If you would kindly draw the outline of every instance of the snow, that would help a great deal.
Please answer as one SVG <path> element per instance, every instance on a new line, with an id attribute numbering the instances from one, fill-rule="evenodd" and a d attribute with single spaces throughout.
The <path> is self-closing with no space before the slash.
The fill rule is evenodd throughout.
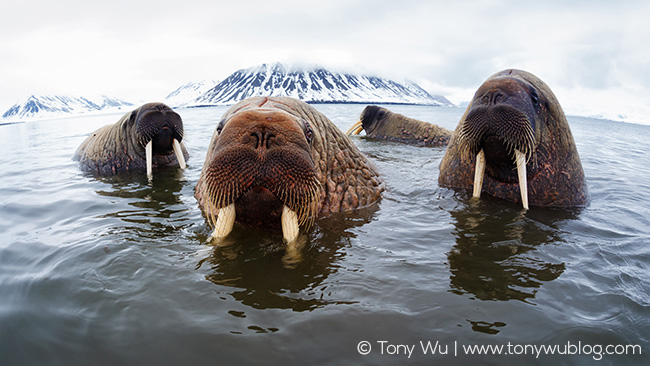
<path id="1" fill-rule="evenodd" d="M 213 80 L 204 80 L 196 82 L 190 82 L 181 86 L 165 97 L 165 103 L 172 107 L 177 107 L 184 106 L 212 88 L 217 85 L 217 82 Z"/>
<path id="2" fill-rule="evenodd" d="M 109 97 L 104 95 L 88 97 L 61 95 L 42 95 L 38 96 L 32 95 L 23 102 L 17 102 L 8 110 L 2 115 L 2 120 L 6 122 L 10 122 L 40 119 L 58 118 L 60 117 L 80 114 L 95 113 L 109 113 L 132 108 L 133 104 L 117 98 Z"/>
<path id="3" fill-rule="evenodd" d="M 209 105 L 230 105 L 251 96 L 287 96 L 310 102 L 331 102 L 379 104 L 460 105 L 472 98 L 475 91 L 465 88 L 450 88 L 424 81 L 419 85 L 409 81 L 400 83 L 377 76 L 326 69 L 316 65 L 288 67 L 280 63 L 273 63 L 238 70 L 219 83 L 210 80 L 186 83 L 170 93 L 163 102 L 173 107 L 187 107 Z M 598 90 L 582 88 L 563 89 L 553 89 L 566 114 L 571 115 L 650 125 L 650 95 L 645 95 L 642 90 L 634 93 L 621 89 Z M 32 95 L 25 100 L 17 102 L 4 113 L 0 121 L 4 123 L 40 119 L 66 117 L 70 115 L 108 113 L 132 110 L 137 105 L 117 98 L 102 95 L 87 97 L 64 95 Z M 454 103 L 442 96 L 429 94 L 426 90 L 434 90 L 449 97 Z"/>
<path id="4" fill-rule="evenodd" d="M 564 110 L 567 115 L 572 115 L 630 123 L 650 125 L 650 105 L 648 102 L 650 95 L 644 95 L 643 92 L 634 93 L 621 89 L 598 90 L 585 88 L 575 88 L 569 90 L 559 89 L 554 91 Z"/>
<path id="5" fill-rule="evenodd" d="M 226 105 L 233 104 L 245 98 L 255 96 L 286 96 L 296 98 L 308 102 L 344 102 L 367 103 L 386 103 L 436 105 L 452 105 L 449 101 L 440 96 L 432 96 L 414 83 L 400 83 L 378 77 L 345 73 L 336 73 L 317 66 L 309 68 L 299 67 L 290 68 L 278 63 L 238 70 L 206 93 L 199 95 L 192 101 L 188 101 L 183 104 L 188 106 L 207 105 Z"/>

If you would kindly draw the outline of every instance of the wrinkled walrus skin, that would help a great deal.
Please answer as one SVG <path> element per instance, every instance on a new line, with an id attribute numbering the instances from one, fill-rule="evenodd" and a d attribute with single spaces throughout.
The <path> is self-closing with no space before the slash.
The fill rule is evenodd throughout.
<path id="1" fill-rule="evenodd" d="M 456 128 L 440 165 L 439 184 L 445 187 L 468 189 L 474 188 L 474 198 L 482 193 L 527 207 L 526 200 L 531 206 L 560 207 L 585 206 L 590 201 L 582 166 L 571 131 L 564 113 L 551 89 L 536 76 L 522 70 L 505 70 L 491 76 L 480 86 Z M 476 160 L 485 162 L 476 169 Z"/>
<path id="2" fill-rule="evenodd" d="M 133 171 L 143 171 L 147 169 L 147 159 L 146 147 L 149 142 L 152 154 L 151 168 L 167 166 L 174 167 L 184 167 L 185 161 L 190 157 L 182 142 L 183 136 L 183 123 L 181 117 L 169 107 L 161 103 L 148 103 L 122 116 L 116 123 L 102 127 L 89 136 L 79 147 L 74 155 L 74 159 L 79 161 L 81 170 L 100 176 L 104 176 Z M 182 150 L 182 163 L 177 157 Z"/>
<path id="3" fill-rule="evenodd" d="M 362 129 L 365 130 L 367 138 L 413 144 L 419 146 L 428 146 L 433 147 L 446 146 L 451 136 L 451 131 L 437 125 L 410 118 L 398 113 L 394 113 L 385 108 L 374 105 L 370 105 L 365 108 L 360 115 L 359 122 L 356 123 L 348 130 L 347 135 L 354 135 L 359 134 Z"/>
<path id="4" fill-rule="evenodd" d="M 195 196 L 208 221 L 215 227 L 212 237 L 218 241 L 229 234 L 235 220 L 244 224 L 271 229 L 276 229 L 281 226 L 286 242 L 291 243 L 297 237 L 299 226 L 307 227 L 319 216 L 366 207 L 379 200 L 384 189 L 384 184 L 376 168 L 332 122 L 311 106 L 299 100 L 285 97 L 254 97 L 240 102 L 229 109 L 221 119 L 210 142 L 202 172 L 196 186 Z"/>

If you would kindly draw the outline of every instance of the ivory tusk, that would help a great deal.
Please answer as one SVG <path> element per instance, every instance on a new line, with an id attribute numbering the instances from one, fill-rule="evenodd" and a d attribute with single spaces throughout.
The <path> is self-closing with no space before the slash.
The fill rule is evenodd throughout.
<path id="1" fill-rule="evenodd" d="M 480 198 L 483 182 L 485 171 L 486 163 L 484 150 L 482 148 L 478 154 L 477 154 L 476 158 L 475 171 L 473 191 L 473 197 Z"/>
<path id="2" fill-rule="evenodd" d="M 181 146 L 178 140 L 174 138 L 173 143 L 173 149 L 178 161 L 179 165 L 181 169 L 185 169 L 186 168 L 186 164 Z"/>
<path id="3" fill-rule="evenodd" d="M 346 133 L 346 135 L 358 135 L 363 129 L 362 123 L 361 121 L 357 121 Z"/>
<path id="4" fill-rule="evenodd" d="M 235 209 L 235 205 L 236 204 L 232 203 L 227 206 L 219 210 L 217 218 L 216 227 L 211 235 L 211 239 L 214 239 L 218 242 L 222 240 L 232 231 L 234 224 L 236 213 Z"/>
<path id="5" fill-rule="evenodd" d="M 297 215 L 294 211 L 290 210 L 286 205 L 283 208 L 283 212 L 281 218 L 283 236 L 287 243 L 292 243 L 297 239 L 299 232 L 299 227 Z"/>
<path id="6" fill-rule="evenodd" d="M 146 158 L 146 164 L 147 176 L 149 181 L 152 181 L 153 177 L 152 172 L 152 141 L 150 141 L 146 144 L 145 148 Z"/>
<path id="7" fill-rule="evenodd" d="M 528 203 L 527 190 L 527 180 L 526 163 L 526 159 L 525 154 L 515 149 L 515 153 L 517 169 L 518 176 L 521 195 L 522 200 L 523 208 L 527 210 L 529 209 Z"/>

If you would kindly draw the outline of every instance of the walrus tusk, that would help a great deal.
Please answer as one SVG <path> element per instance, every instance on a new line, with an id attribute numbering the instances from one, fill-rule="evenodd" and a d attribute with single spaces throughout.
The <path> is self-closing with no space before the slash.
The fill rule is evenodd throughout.
<path id="1" fill-rule="evenodd" d="M 299 232 L 299 226 L 298 221 L 297 214 L 285 205 L 283 208 L 283 212 L 281 218 L 282 230 L 284 239 L 289 243 L 293 242 L 297 239 Z"/>
<path id="2" fill-rule="evenodd" d="M 150 182 L 153 178 L 152 173 L 152 140 L 147 143 L 145 148 L 146 156 L 146 162 L 147 176 Z"/>
<path id="3" fill-rule="evenodd" d="M 476 157 L 475 171 L 473 191 L 473 198 L 480 198 L 483 182 L 486 164 L 485 155 L 483 148 L 479 152 Z"/>
<path id="4" fill-rule="evenodd" d="M 235 209 L 235 205 L 236 204 L 232 203 L 227 206 L 219 210 L 217 218 L 216 227 L 211 235 L 211 239 L 214 239 L 218 242 L 222 240 L 232 231 L 234 224 L 236 213 Z"/>
<path id="5" fill-rule="evenodd" d="M 529 208 L 528 204 L 527 189 L 526 159 L 525 154 L 516 149 L 515 148 L 515 153 L 517 169 L 520 189 L 523 207 L 524 209 L 528 210 Z"/>
<path id="6" fill-rule="evenodd" d="M 363 129 L 362 123 L 361 121 L 357 121 L 346 133 L 346 135 L 358 135 Z"/>
<path id="7" fill-rule="evenodd" d="M 173 139 L 173 149 L 178 161 L 179 165 L 181 169 L 185 169 L 186 168 L 186 164 L 181 147 L 180 143 L 177 139 Z"/>

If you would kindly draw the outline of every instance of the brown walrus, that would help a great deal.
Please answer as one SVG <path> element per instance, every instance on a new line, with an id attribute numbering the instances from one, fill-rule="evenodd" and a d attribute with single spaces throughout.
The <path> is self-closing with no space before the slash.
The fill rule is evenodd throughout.
<path id="1" fill-rule="evenodd" d="M 529 205 L 563 207 L 587 205 L 589 198 L 583 170 L 574 140 L 565 115 L 552 91 L 543 81 L 528 72 L 517 70 L 505 70 L 493 75 L 480 86 L 453 134 L 452 138 L 440 165 L 439 182 L 441 186 L 468 189 L 473 187 L 473 197 L 479 197 L 482 191 L 491 196 L 522 204 L 527 210 Z"/>
<path id="2" fill-rule="evenodd" d="M 254 97 L 240 102 L 229 109 L 224 115 L 216 128 L 209 146 L 203 168 L 195 190 L 195 196 L 209 223 L 215 228 L 211 238 L 221 241 L 231 232 L 235 219 L 243 223 L 265 228 L 277 228 L 281 226 L 284 238 L 290 245 L 297 240 L 300 225 L 309 226 L 317 216 L 359 208 L 370 205 L 379 199 L 384 189 L 384 184 L 375 167 L 341 131 L 327 118 L 311 106 L 299 100 L 283 97 Z"/>
<path id="3" fill-rule="evenodd" d="M 365 129 L 367 137 L 374 139 L 402 142 L 424 146 L 446 146 L 451 136 L 451 132 L 445 128 L 429 123 L 410 118 L 400 114 L 394 113 L 387 109 L 374 105 L 369 105 L 361 113 L 359 121 L 352 126 L 346 133 L 348 135 L 356 135 Z"/>
<path id="4" fill-rule="evenodd" d="M 168 106 L 161 103 L 147 103 L 123 116 L 116 123 L 102 127 L 89 136 L 79 147 L 75 153 L 74 158 L 80 161 L 80 168 L 85 171 L 99 175 L 109 175 L 123 172 L 146 169 L 148 178 L 152 180 L 152 171 L 154 167 L 169 166 L 178 166 L 184 169 L 189 155 L 182 142 L 184 130 L 181 117 Z"/>

